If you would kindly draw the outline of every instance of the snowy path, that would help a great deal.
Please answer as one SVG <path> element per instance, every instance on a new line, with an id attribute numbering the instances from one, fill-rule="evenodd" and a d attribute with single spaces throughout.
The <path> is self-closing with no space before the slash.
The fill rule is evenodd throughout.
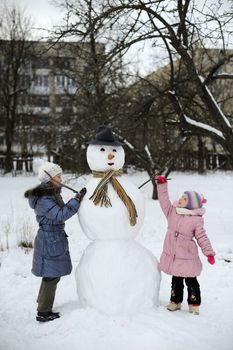
<path id="1" fill-rule="evenodd" d="M 74 269 L 71 275 L 64 277 L 58 285 L 55 306 L 63 315 L 60 319 L 44 324 L 39 324 L 35 321 L 36 297 L 40 281 L 30 273 L 32 252 L 25 254 L 23 250 L 16 247 L 22 231 L 27 227 L 31 229 L 36 226 L 33 215 L 22 195 L 24 190 L 36 184 L 36 179 L 32 177 L 0 178 L 0 208 L 1 212 L 0 233 L 0 245 L 5 246 L 7 231 L 10 249 L 0 253 L 0 350 L 48 350 L 165 350 L 185 348 L 195 350 L 233 350 L 233 313 L 232 306 L 233 284 L 233 218 L 232 213 L 233 183 L 233 172 L 223 173 L 209 174 L 205 176 L 177 174 L 171 174 L 170 191 L 171 199 L 175 200 L 184 190 L 196 190 L 204 193 L 208 200 L 205 218 L 205 226 L 213 246 L 217 253 L 216 263 L 213 267 L 207 263 L 205 257 L 200 253 L 203 264 L 203 272 L 199 279 L 202 295 L 201 315 L 197 316 L 188 313 L 186 301 L 184 299 L 183 310 L 172 313 L 166 310 L 165 306 L 169 299 L 170 285 L 170 277 L 163 274 L 160 293 L 160 305 L 156 308 L 140 314 L 110 317 L 91 309 L 80 309 L 77 300 L 74 273 L 83 251 L 89 242 L 82 233 L 76 216 L 69 220 L 66 227 L 69 238 L 71 254 Z M 142 189 L 146 199 L 146 217 L 143 229 L 137 240 L 152 251 L 159 259 L 166 227 L 166 222 L 157 203 L 150 199 L 151 189 L 149 184 Z M 147 179 L 145 172 L 130 175 L 137 186 Z M 86 179 L 80 178 L 77 184 L 71 183 L 81 189 Z M 71 195 L 67 192 L 63 192 L 66 199 Z"/>

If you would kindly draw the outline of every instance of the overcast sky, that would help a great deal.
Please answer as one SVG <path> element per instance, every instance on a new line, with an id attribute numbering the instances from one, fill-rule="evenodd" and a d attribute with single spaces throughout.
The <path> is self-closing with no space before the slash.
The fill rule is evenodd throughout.
<path id="1" fill-rule="evenodd" d="M 44 27 L 51 28 L 55 24 L 59 22 L 62 18 L 62 13 L 59 8 L 58 8 L 53 4 L 53 0 L 5 0 L 7 3 L 11 1 L 17 4 L 21 7 L 25 7 L 27 14 L 34 19 L 35 25 L 39 27 Z M 230 11 L 230 5 L 233 0 L 222 0 L 222 4 L 224 9 Z M 199 4 L 201 9 L 204 1 L 197 0 L 197 5 Z M 216 0 L 208 0 L 208 4 L 214 4 Z"/>
<path id="2" fill-rule="evenodd" d="M 21 7 L 19 8 L 25 8 L 26 12 L 27 15 L 31 17 L 36 27 L 39 27 L 51 29 L 51 27 L 62 19 L 62 14 L 61 12 L 56 6 L 52 5 L 52 1 L 50 0 L 15 0 L 13 1 Z"/>
<path id="3" fill-rule="evenodd" d="M 7 3 L 12 1 L 20 6 L 20 8 L 25 8 L 26 13 L 25 14 L 31 18 L 35 28 L 41 28 L 52 29 L 53 25 L 58 24 L 63 19 L 63 14 L 61 10 L 53 4 L 53 0 L 5 0 Z M 151 50 L 149 42 L 145 44 L 145 46 L 141 46 L 140 52 L 138 52 L 136 47 L 130 49 L 129 55 L 130 61 L 133 60 L 138 61 L 141 68 L 145 68 L 144 74 L 151 70 L 151 66 L 161 66 L 161 62 L 163 61 L 163 57 L 155 57 L 155 49 Z M 222 0 L 224 8 L 228 10 L 230 9 L 230 0 Z M 46 36 L 47 32 L 41 32 L 35 31 L 40 35 Z M 216 0 L 208 0 L 208 4 L 214 4 Z M 203 4 L 203 1 L 197 0 L 197 4 Z"/>
<path id="4" fill-rule="evenodd" d="M 50 29 L 61 21 L 63 17 L 63 14 L 61 10 L 53 4 L 53 0 L 12 0 L 22 8 L 25 9 L 25 14 L 31 18 L 35 28 L 43 28 Z M 145 43 L 143 47 L 141 44 L 140 51 L 135 47 L 131 49 L 127 56 L 131 58 L 129 59 L 135 61 L 135 65 L 132 66 L 132 68 L 137 66 L 137 62 L 143 69 L 143 65 L 145 69 L 140 70 L 145 74 L 152 69 L 150 68 L 154 59 L 154 54 L 150 49 L 149 44 Z M 46 36 L 46 32 L 42 32 L 36 31 L 40 36 Z"/>

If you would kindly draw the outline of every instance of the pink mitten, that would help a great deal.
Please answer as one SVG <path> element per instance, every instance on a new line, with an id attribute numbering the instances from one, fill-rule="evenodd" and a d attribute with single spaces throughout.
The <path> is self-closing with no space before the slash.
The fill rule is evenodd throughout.
<path id="1" fill-rule="evenodd" d="M 162 184 L 167 182 L 166 177 L 164 176 L 157 176 L 157 184 Z"/>
<path id="2" fill-rule="evenodd" d="M 208 261 L 211 265 L 215 264 L 215 260 L 214 256 L 209 255 L 207 259 L 208 259 Z"/>

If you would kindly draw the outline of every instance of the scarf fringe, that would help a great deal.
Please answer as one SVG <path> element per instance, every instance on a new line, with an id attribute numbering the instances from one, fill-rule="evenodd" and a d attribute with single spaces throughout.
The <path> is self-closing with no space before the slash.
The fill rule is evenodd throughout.
<path id="1" fill-rule="evenodd" d="M 105 188 L 100 188 L 92 194 L 92 196 L 88 199 L 93 200 L 93 201 L 95 205 L 100 205 L 101 207 L 105 206 L 106 207 L 110 207 L 112 206 L 109 196 L 108 198 L 107 192 Z"/>
<path id="2" fill-rule="evenodd" d="M 112 205 L 107 193 L 107 186 L 108 182 L 110 182 L 117 193 L 119 197 L 123 202 L 127 209 L 129 213 L 130 221 L 130 225 L 133 226 L 136 224 L 137 212 L 134 204 L 130 197 L 127 194 L 124 189 L 121 185 L 117 180 L 115 176 L 120 176 L 123 172 L 121 168 L 120 170 L 116 171 L 110 170 L 112 171 L 106 172 L 93 172 L 93 176 L 96 177 L 102 177 L 101 181 L 99 183 L 94 191 L 92 195 L 89 199 L 93 201 L 95 205 L 98 205 L 107 207 L 111 207 Z"/>

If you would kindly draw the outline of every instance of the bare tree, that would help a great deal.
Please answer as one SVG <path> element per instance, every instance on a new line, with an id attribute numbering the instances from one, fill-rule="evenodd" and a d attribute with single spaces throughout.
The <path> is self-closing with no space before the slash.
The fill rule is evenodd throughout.
<path id="1" fill-rule="evenodd" d="M 228 53 L 227 46 L 232 34 L 231 26 L 233 18 L 232 3 L 217 1 L 209 4 L 206 0 L 200 7 L 195 1 L 185 0 L 168 1 L 164 0 L 149 1 L 138 0 L 134 1 L 112 0 L 103 0 L 100 5 L 96 7 L 95 16 L 92 22 L 94 27 L 101 27 L 103 31 L 120 31 L 122 37 L 115 42 L 111 41 L 113 45 L 109 50 L 109 57 L 113 57 L 116 53 L 123 52 L 136 43 L 151 39 L 154 46 L 158 45 L 167 50 L 170 67 L 170 86 L 168 95 L 177 115 L 180 125 L 189 132 L 202 136 L 207 136 L 219 143 L 230 156 L 233 166 L 233 137 L 231 119 L 224 114 L 211 89 L 211 84 L 218 79 L 232 79 L 232 74 L 224 72 L 218 73 L 225 63 L 232 61 L 233 55 Z M 195 93 L 208 115 L 207 122 L 200 121 L 197 116 L 188 115 L 177 90 L 174 77 L 174 61 L 179 59 L 186 68 L 189 81 L 195 89 Z M 196 47 L 203 47 L 207 45 L 220 45 L 222 49 L 217 62 L 213 64 L 206 76 L 201 75 L 194 58 Z M 90 28 L 83 32 L 84 39 L 90 32 Z M 73 28 L 78 28 L 78 23 L 73 23 Z"/>
<path id="2" fill-rule="evenodd" d="M 64 10 L 64 22 L 54 30 L 51 37 L 61 43 L 69 41 L 77 42 L 77 47 L 74 46 L 78 63 L 68 73 L 73 80 L 76 91 L 72 97 L 73 111 L 69 111 L 69 145 L 62 144 L 57 153 L 57 156 L 61 155 L 61 158 L 72 160 L 75 165 L 74 170 L 87 170 L 82 162 L 78 161 L 76 155 L 78 152 L 80 158 L 85 160 L 85 142 L 92 137 L 97 126 L 103 123 L 110 123 L 114 125 L 116 121 L 115 114 L 118 108 L 120 90 L 124 84 L 124 68 L 122 62 L 122 56 L 121 52 L 113 56 L 106 55 L 106 47 L 110 45 L 111 36 L 109 32 L 105 32 L 104 27 L 94 24 L 94 19 L 96 15 L 96 9 L 99 8 L 99 2 L 95 0 L 73 0 L 61 1 L 59 0 L 54 2 Z M 63 117 L 64 123 L 66 126 L 66 121 Z"/>
<path id="3" fill-rule="evenodd" d="M 0 45 L 1 49 L 0 56 L 1 71 L 0 78 L 0 91 L 1 113 L 1 118 L 3 119 L 6 147 L 6 153 L 5 172 L 8 172 L 12 170 L 12 147 L 15 136 L 15 133 L 19 107 L 22 96 L 31 85 L 30 58 L 30 52 L 31 42 L 28 41 L 30 30 L 30 21 L 16 6 L 8 7 L 4 6 L 1 10 Z"/>

